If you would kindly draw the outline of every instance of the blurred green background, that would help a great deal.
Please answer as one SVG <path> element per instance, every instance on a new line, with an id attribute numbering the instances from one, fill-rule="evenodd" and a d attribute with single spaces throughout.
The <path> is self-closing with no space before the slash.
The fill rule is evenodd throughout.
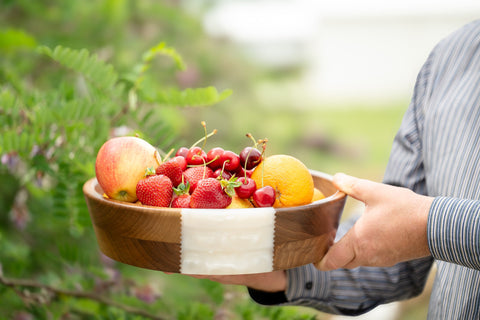
<path id="1" fill-rule="evenodd" d="M 5 0 L 0 2 L 0 191 L 0 319 L 341 319 L 333 316 L 298 307 L 270 308 L 259 306 L 250 301 L 245 289 L 182 276 L 140 269 L 114 262 L 99 253 L 81 189 L 84 182 L 94 175 L 94 163 L 97 150 L 110 136 L 137 133 L 165 152 L 173 148 L 190 145 L 203 136 L 201 121 L 206 121 L 208 130 L 218 129 L 218 133 L 207 141 L 207 148 L 218 146 L 238 152 L 252 142 L 244 136 L 249 132 L 257 139 L 268 138 L 267 154 L 285 153 L 299 158 L 310 168 L 331 174 L 340 171 L 381 182 L 393 138 L 408 104 L 416 74 L 404 75 L 405 88 L 391 93 L 383 87 L 379 96 L 356 95 L 354 88 L 364 86 L 368 81 L 387 82 L 373 68 L 378 61 L 359 63 L 368 70 L 363 75 L 343 73 L 340 64 L 324 62 L 325 71 L 337 68 L 345 80 L 364 77 L 366 81 L 355 80 L 352 87 L 338 85 L 327 98 L 320 93 L 331 90 L 325 83 L 317 88 L 304 80 L 312 68 L 310 57 L 294 53 L 305 44 L 283 43 L 269 51 L 280 54 L 289 47 L 297 59 L 271 63 L 252 58 L 252 45 L 228 37 L 228 33 L 206 31 L 205 18 L 220 1 L 135 1 L 119 0 L 79 1 L 52 1 Z M 389 314 L 390 319 L 425 319 L 429 286 L 419 298 L 399 304 Z M 431 44 L 438 40 L 436 34 L 430 36 L 407 69 L 417 71 Z M 325 19 L 332 30 L 339 30 L 353 22 Z M 348 199 L 344 219 L 356 208 L 356 203 Z M 401 70 L 402 56 L 396 62 Z"/>

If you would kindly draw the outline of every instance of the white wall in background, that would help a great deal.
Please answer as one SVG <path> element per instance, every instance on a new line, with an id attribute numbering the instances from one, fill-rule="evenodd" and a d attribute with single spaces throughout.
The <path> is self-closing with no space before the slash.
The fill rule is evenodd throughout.
<path id="1" fill-rule="evenodd" d="M 443 0 L 406 0 L 398 2 L 379 0 L 343 0 L 329 1 L 307 0 L 259 0 L 255 1 L 223 0 L 211 9 L 205 17 L 205 28 L 210 35 L 230 39 L 256 61 L 270 67 L 280 67 L 302 65 L 306 66 L 304 76 L 297 84 L 303 95 L 319 101 L 358 99 L 366 100 L 410 97 L 416 76 L 431 49 L 441 39 L 466 23 L 480 18 L 480 1 L 474 0 L 447 1 Z"/>

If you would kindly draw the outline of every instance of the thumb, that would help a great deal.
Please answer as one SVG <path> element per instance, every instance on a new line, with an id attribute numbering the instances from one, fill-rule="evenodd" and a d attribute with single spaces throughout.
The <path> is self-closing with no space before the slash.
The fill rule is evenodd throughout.
<path id="1" fill-rule="evenodd" d="M 328 271 L 340 268 L 347 267 L 351 267 L 354 260 L 356 256 L 351 239 L 352 229 L 347 234 L 330 248 L 320 262 L 316 263 L 315 266 L 318 269 L 322 271 Z"/>
<path id="2" fill-rule="evenodd" d="M 362 179 L 347 175 L 343 173 L 338 173 L 333 176 L 333 184 L 341 191 L 352 197 L 365 203 L 369 194 L 375 190 L 376 183 L 368 180 Z"/>

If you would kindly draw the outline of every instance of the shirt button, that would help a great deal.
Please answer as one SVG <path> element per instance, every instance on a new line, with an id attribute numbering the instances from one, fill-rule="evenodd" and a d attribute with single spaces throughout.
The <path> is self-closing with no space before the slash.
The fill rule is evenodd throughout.
<path id="1" fill-rule="evenodd" d="M 308 282 L 305 284 L 305 288 L 308 290 L 311 290 L 313 286 L 313 284 L 310 280 L 310 282 Z"/>

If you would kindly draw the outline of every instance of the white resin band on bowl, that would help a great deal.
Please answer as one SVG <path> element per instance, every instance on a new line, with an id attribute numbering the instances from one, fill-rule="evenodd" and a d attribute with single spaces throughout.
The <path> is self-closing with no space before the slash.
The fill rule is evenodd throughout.
<path id="1" fill-rule="evenodd" d="M 213 274 L 218 275 L 269 272 L 273 270 L 274 231 L 275 215 L 274 208 L 237 209 L 181 209 L 181 261 L 180 272 L 186 274 Z"/>

